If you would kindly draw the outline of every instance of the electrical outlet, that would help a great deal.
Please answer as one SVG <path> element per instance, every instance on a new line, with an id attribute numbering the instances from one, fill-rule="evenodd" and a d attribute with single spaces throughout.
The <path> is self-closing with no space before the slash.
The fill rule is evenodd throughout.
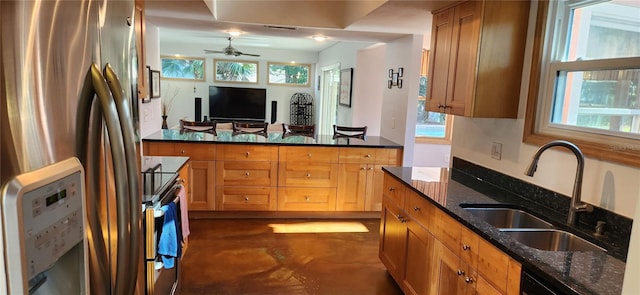
<path id="1" fill-rule="evenodd" d="M 502 148 L 502 144 L 497 142 L 493 142 L 491 150 L 491 157 L 498 160 L 501 160 Z"/>

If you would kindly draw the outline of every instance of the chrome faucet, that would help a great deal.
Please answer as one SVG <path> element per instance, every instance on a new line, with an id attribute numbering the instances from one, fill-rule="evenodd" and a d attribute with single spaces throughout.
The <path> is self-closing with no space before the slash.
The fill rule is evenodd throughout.
<path id="1" fill-rule="evenodd" d="M 574 144 L 570 142 L 562 140 L 556 140 L 547 143 L 539 148 L 534 155 L 530 164 L 525 173 L 528 176 L 532 177 L 536 171 L 539 159 L 542 153 L 549 148 L 558 146 L 567 148 L 573 152 L 577 159 L 577 167 L 573 190 L 567 221 L 568 225 L 576 226 L 577 214 L 579 212 L 593 212 L 593 206 L 589 204 L 581 202 L 581 189 L 583 177 L 584 165 L 584 156 L 581 150 Z"/>

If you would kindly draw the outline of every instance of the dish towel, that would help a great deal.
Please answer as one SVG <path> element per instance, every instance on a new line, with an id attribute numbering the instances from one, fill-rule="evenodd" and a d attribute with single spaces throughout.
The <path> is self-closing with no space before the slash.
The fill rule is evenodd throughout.
<path id="1" fill-rule="evenodd" d="M 182 239 L 184 242 L 190 233 L 189 226 L 188 212 L 187 203 L 187 194 L 186 189 L 182 186 L 178 194 L 180 205 L 181 203 L 180 210 L 180 217 L 182 232 L 181 230 L 182 235 Z"/>
<path id="2" fill-rule="evenodd" d="M 177 205 L 173 202 L 171 202 L 166 205 L 162 206 L 161 210 L 165 212 L 162 230 L 158 244 L 158 253 L 161 257 L 165 268 L 169 269 L 174 267 L 175 258 L 180 257 L 181 253 L 181 247 L 179 242 L 181 239 L 177 223 L 176 224 L 177 214 Z"/>

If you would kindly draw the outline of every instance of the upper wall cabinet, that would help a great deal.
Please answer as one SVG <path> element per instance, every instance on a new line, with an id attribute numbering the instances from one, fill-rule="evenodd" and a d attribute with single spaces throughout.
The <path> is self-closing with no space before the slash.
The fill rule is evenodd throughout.
<path id="1" fill-rule="evenodd" d="M 135 0 L 135 24 L 137 52 L 138 72 L 138 98 L 143 99 L 147 97 L 147 93 L 148 85 L 145 73 L 146 72 L 145 41 L 145 5 L 144 0 Z"/>
<path id="2" fill-rule="evenodd" d="M 427 98 L 427 110 L 471 117 L 516 118 L 517 114 L 530 5 L 529 1 L 466 1 L 434 12 L 430 56 L 429 84 Z"/>

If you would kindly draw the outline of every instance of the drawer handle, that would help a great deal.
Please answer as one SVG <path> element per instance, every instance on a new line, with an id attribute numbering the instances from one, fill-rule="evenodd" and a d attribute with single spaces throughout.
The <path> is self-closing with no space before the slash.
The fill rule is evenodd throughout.
<path id="1" fill-rule="evenodd" d="M 311 155 L 313 154 L 309 153 L 307 154 L 308 158 L 311 158 L 313 156 Z"/>
<path id="2" fill-rule="evenodd" d="M 462 270 L 460 269 L 459 268 L 457 272 L 458 276 L 461 276 L 465 274 L 466 273 Z"/>
<path id="3" fill-rule="evenodd" d="M 418 206 L 416 206 L 412 209 L 417 212 L 421 210 Z"/>
<path id="4" fill-rule="evenodd" d="M 371 156 L 372 155 L 369 154 L 365 155 L 365 158 L 371 158 Z"/>
<path id="5" fill-rule="evenodd" d="M 311 174 L 308 172 L 307 171 L 306 177 L 309 178 L 311 177 Z"/>
<path id="6" fill-rule="evenodd" d="M 473 282 L 474 281 L 473 278 L 469 277 L 465 277 L 465 282 L 468 284 Z"/>
<path id="7" fill-rule="evenodd" d="M 249 201 L 249 197 L 247 196 L 245 196 L 244 199 L 245 202 L 248 202 Z"/>
<path id="8" fill-rule="evenodd" d="M 389 190 L 391 192 L 395 191 L 395 188 L 393 187 L 389 187 L 388 191 Z"/>
<path id="9" fill-rule="evenodd" d="M 360 169 L 361 171 L 365 171 L 367 169 L 365 167 L 361 167 Z"/>
<path id="10" fill-rule="evenodd" d="M 249 172 L 245 172 L 244 176 L 246 177 L 250 176 L 250 173 Z"/>
<path id="11" fill-rule="evenodd" d="M 467 251 L 471 249 L 471 247 L 469 245 L 465 244 L 463 244 L 462 249 L 465 251 Z"/>
<path id="12" fill-rule="evenodd" d="M 251 152 L 246 151 L 248 152 L 245 152 L 245 157 L 249 157 L 250 153 Z"/>
<path id="13" fill-rule="evenodd" d="M 310 201 L 311 197 L 309 196 L 305 196 L 305 200 L 308 201 Z"/>
<path id="14" fill-rule="evenodd" d="M 374 168 L 372 167 L 367 168 L 370 170 L 374 170 Z"/>
<path id="15" fill-rule="evenodd" d="M 185 154 L 185 150 L 181 150 L 180 152 L 181 154 Z"/>

